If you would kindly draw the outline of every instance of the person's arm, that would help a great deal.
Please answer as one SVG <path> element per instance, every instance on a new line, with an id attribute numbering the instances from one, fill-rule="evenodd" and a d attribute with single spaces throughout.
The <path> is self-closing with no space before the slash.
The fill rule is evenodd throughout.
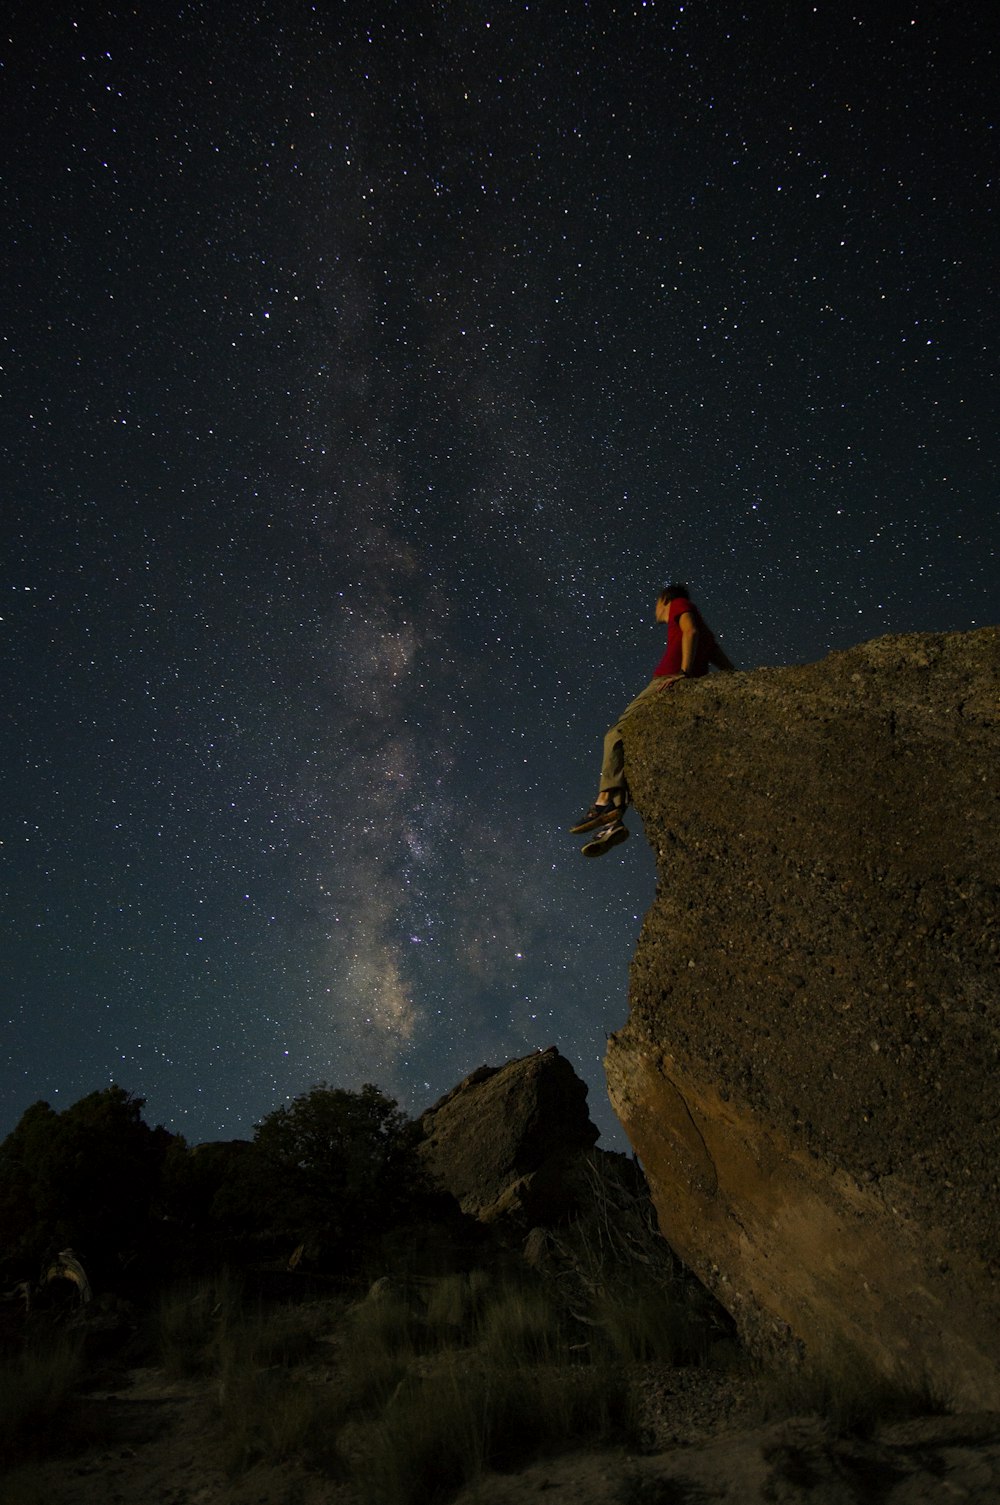
<path id="1" fill-rule="evenodd" d="M 681 638 L 681 666 L 680 671 L 682 675 L 687 675 L 694 666 L 699 632 L 694 616 L 691 612 L 685 612 L 680 616 L 679 623 Z"/>

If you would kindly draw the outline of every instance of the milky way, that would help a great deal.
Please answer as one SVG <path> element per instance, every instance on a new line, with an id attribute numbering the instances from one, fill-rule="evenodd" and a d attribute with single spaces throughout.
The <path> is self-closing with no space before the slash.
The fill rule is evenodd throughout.
<path id="1" fill-rule="evenodd" d="M 737 666 L 804 661 L 886 632 L 963 629 L 997 620 L 995 74 L 991 22 L 972 8 L 780 5 L 275 4 L 257 12 L 215 4 L 20 8 L 1 45 L 5 96 L 4 487 L 4 913 L 0 1132 L 38 1097 L 61 1107 L 112 1080 L 147 1098 L 147 1116 L 195 1139 L 233 1136 L 313 1082 L 378 1083 L 415 1111 L 481 1064 L 556 1043 L 590 1083 L 593 1115 L 614 1142 L 600 1065 L 606 1033 L 625 1021 L 628 962 L 655 877 L 641 833 L 597 864 L 584 862 L 566 828 L 595 791 L 603 728 L 648 679 L 663 647 L 652 604 L 666 581 L 685 578 Z"/>

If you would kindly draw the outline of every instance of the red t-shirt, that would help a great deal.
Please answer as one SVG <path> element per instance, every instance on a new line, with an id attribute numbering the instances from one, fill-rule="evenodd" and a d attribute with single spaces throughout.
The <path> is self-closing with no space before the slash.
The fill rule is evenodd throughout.
<path id="1" fill-rule="evenodd" d="M 682 661 L 682 637 L 679 618 L 686 613 L 691 613 L 698 632 L 694 658 L 688 672 L 691 677 L 701 677 L 709 671 L 709 654 L 714 642 L 712 635 L 701 618 L 698 610 L 689 599 L 677 597 L 668 604 L 666 649 L 654 672 L 654 677 L 680 674 Z"/>

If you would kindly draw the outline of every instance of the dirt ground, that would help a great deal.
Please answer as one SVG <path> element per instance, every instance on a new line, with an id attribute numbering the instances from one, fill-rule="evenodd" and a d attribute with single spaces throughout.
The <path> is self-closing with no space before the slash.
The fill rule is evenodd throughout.
<path id="1" fill-rule="evenodd" d="M 703 1505 L 712 1502 L 737 1505 L 939 1505 L 943 1502 L 995 1505 L 1000 1496 L 1000 1414 L 929 1418 L 889 1427 L 871 1441 L 837 1438 L 816 1418 L 753 1425 L 748 1398 L 733 1379 L 706 1371 L 646 1365 L 638 1376 L 650 1443 L 649 1452 L 574 1452 L 509 1474 L 488 1476 L 459 1494 L 457 1505 L 520 1505 L 543 1495 L 547 1505 Z M 9 1473 L 0 1482 L 0 1505 L 297 1505 L 361 1505 L 354 1488 L 293 1461 L 277 1466 L 257 1465 L 234 1479 L 225 1472 L 215 1425 L 213 1381 L 168 1382 L 160 1370 L 147 1368 L 129 1371 L 114 1388 L 93 1393 L 85 1400 L 90 1434 L 100 1439 L 74 1456 L 52 1458 Z"/>

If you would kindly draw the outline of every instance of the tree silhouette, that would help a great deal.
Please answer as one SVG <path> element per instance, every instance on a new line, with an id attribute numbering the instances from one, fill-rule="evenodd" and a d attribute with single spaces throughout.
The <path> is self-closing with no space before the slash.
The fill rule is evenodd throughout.
<path id="1" fill-rule="evenodd" d="M 362 1252 L 374 1238 L 403 1219 L 426 1187 L 415 1149 L 416 1130 L 396 1102 L 368 1083 L 358 1093 L 321 1084 L 265 1117 L 256 1127 L 252 1154 L 245 1163 L 261 1220 L 273 1231 L 297 1242 L 312 1238 L 326 1253 L 348 1261 Z"/>
<path id="2" fill-rule="evenodd" d="M 29 1275 L 48 1253 L 68 1246 L 104 1276 L 142 1236 L 158 1186 L 161 1167 L 171 1137 L 163 1128 L 150 1129 L 140 1117 L 144 1102 L 116 1085 L 89 1095 L 59 1114 L 43 1101 L 30 1107 L 0 1147 L 0 1224 L 4 1231 L 4 1267 L 10 1274 Z"/>

